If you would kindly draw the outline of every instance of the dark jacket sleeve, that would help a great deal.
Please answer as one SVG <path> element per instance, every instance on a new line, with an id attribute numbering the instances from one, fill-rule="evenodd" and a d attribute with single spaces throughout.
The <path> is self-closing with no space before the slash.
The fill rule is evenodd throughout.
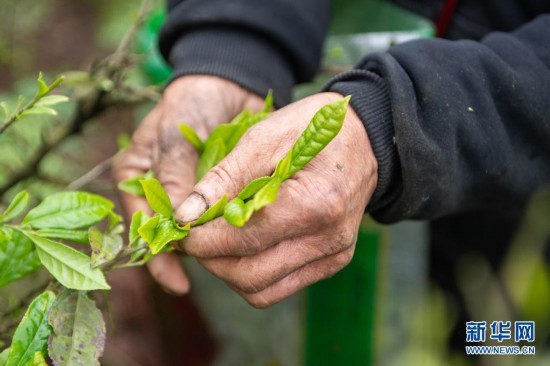
<path id="1" fill-rule="evenodd" d="M 160 34 L 159 45 L 160 51 L 174 68 L 174 77 L 189 74 L 208 74 L 227 78 L 260 95 L 266 95 L 269 88 L 273 89 L 276 106 L 283 106 L 291 101 L 291 88 L 298 82 L 310 81 L 319 69 L 322 47 L 328 26 L 330 7 L 329 0 L 172 0 L 168 1 L 169 16 Z"/>
<path id="2" fill-rule="evenodd" d="M 367 56 L 355 70 L 338 76 L 328 84 L 327 89 L 345 94 L 352 94 L 351 104 L 364 122 L 379 164 L 379 183 L 368 209 L 377 220 L 388 223 L 410 218 L 432 219 L 454 213 L 502 208 L 523 200 L 538 187 L 550 182 L 550 15 L 542 15 L 512 33 L 490 33 L 479 42 L 470 41 L 420 40 L 396 46 L 387 52 Z"/>

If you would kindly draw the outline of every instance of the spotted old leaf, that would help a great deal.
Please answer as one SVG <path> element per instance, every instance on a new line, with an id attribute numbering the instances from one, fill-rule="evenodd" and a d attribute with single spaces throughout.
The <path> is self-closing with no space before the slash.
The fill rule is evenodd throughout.
<path id="1" fill-rule="evenodd" d="M 103 353 L 105 342 L 105 325 L 103 317 L 93 300 L 83 291 L 66 290 L 61 293 L 51 309 L 48 319 L 53 331 L 48 348 L 50 358 L 56 366 L 95 366 L 99 365 L 99 358 Z"/>

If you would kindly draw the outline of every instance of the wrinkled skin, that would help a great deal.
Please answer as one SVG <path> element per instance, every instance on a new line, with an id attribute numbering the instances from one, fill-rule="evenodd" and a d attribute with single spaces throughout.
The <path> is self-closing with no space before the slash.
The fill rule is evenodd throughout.
<path id="1" fill-rule="evenodd" d="M 203 140 L 216 125 L 227 122 L 245 108 L 249 108 L 254 111 L 260 111 L 263 107 L 263 100 L 258 96 L 227 80 L 212 76 L 194 75 L 177 78 L 171 83 L 165 91 L 162 99 L 146 117 L 134 134 L 130 148 L 114 162 L 114 177 L 119 182 L 152 170 L 168 192 L 174 207 L 178 206 L 190 193 L 195 183 L 194 174 L 198 156 L 196 151 L 184 141 L 177 127 L 179 123 L 186 123 L 194 127 Z M 177 253 L 167 253 L 156 256 L 148 264 L 148 268 L 155 280 L 169 292 L 175 294 L 186 294 L 189 289 L 189 282 L 183 271 Z M 145 199 L 122 193 L 128 219 L 137 209 L 152 213 Z"/>
<path id="2" fill-rule="evenodd" d="M 243 228 L 235 228 L 221 218 L 195 228 L 183 242 L 173 244 L 178 249 L 195 257 L 205 268 L 224 281 L 254 307 L 265 308 L 287 297 L 310 284 L 331 276 L 347 265 L 353 256 L 359 224 L 377 181 L 377 165 L 365 129 L 355 112 L 349 107 L 341 132 L 315 159 L 281 186 L 276 202 L 256 213 Z M 322 93 L 304 99 L 273 113 L 264 121 L 251 128 L 228 156 L 193 187 L 193 174 L 197 156 L 190 146 L 173 130 L 181 120 L 181 116 L 194 116 L 193 122 L 186 119 L 205 137 L 221 114 L 200 116 L 194 114 L 213 113 L 219 104 L 206 97 L 205 105 L 178 101 L 185 93 L 170 95 L 172 91 L 167 89 L 164 99 L 147 118 L 134 137 L 134 144 L 117 165 L 117 178 L 124 179 L 143 172 L 153 166 L 161 182 L 165 185 L 175 206 L 177 219 L 182 223 L 194 220 L 225 193 L 231 199 L 252 179 L 271 174 L 277 162 L 291 147 L 317 110 L 326 104 L 343 96 L 335 93 Z M 177 259 L 172 253 L 170 257 L 165 254 L 151 262 L 150 269 L 153 275 L 168 291 L 181 294 L 188 291 L 189 283 L 181 271 Z M 126 196 L 125 201 L 130 212 L 148 207 L 144 201 Z M 262 107 L 256 98 L 241 102 L 241 108 L 249 102 L 256 111 Z M 222 108 L 234 115 L 241 109 Z M 189 197 L 177 207 L 190 192 Z"/>

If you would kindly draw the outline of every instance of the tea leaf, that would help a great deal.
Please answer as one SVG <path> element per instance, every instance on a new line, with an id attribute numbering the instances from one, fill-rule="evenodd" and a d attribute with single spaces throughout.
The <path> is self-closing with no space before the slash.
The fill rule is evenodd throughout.
<path id="1" fill-rule="evenodd" d="M 7 360 L 11 351 L 11 347 L 4 349 L 0 354 L 0 365 L 6 365 Z"/>
<path id="2" fill-rule="evenodd" d="M 137 248 L 145 242 L 143 239 L 135 240 L 140 237 L 138 230 L 141 226 L 145 224 L 150 218 L 146 213 L 140 210 L 134 213 L 132 217 L 129 229 L 129 242 L 131 248 Z M 131 260 L 135 260 L 141 256 L 146 249 L 132 253 L 131 256 Z"/>
<path id="3" fill-rule="evenodd" d="M 34 246 L 31 240 L 18 231 L 6 227 L 0 228 L 0 288 L 31 273 L 40 268 L 41 264 Z"/>
<path id="4" fill-rule="evenodd" d="M 277 177 L 281 180 L 285 180 L 285 177 L 288 177 L 288 173 L 289 173 L 292 160 L 292 151 L 290 151 L 286 156 L 278 161 L 276 168 L 273 174 L 273 177 Z"/>
<path id="5" fill-rule="evenodd" d="M 37 106 L 36 105 L 21 113 L 18 118 L 22 118 L 29 115 L 48 115 L 57 116 L 57 111 L 51 108 L 47 107 Z"/>
<path id="6" fill-rule="evenodd" d="M 69 98 L 65 96 L 61 95 L 50 95 L 42 98 L 34 104 L 36 105 L 34 106 L 39 106 L 44 107 L 53 106 L 62 103 L 68 102 Z"/>
<path id="7" fill-rule="evenodd" d="M 36 228 L 43 229 L 49 228 L 70 229 L 76 229 L 89 226 L 95 224 L 105 218 L 113 208 L 114 204 L 110 201 L 100 196 L 83 192 L 60 192 L 49 196 L 36 207 L 30 211 L 24 219 L 23 222 L 31 225 Z"/>
<path id="8" fill-rule="evenodd" d="M 138 228 L 138 232 L 142 239 L 146 241 L 148 243 L 152 242 L 154 238 L 156 230 L 159 225 L 160 216 L 158 215 L 157 215 L 147 220 Z"/>
<path id="9" fill-rule="evenodd" d="M 28 207 L 30 196 L 27 191 L 20 191 L 15 197 L 0 218 L 0 221 L 10 221 L 22 214 L 24 210 Z"/>
<path id="10" fill-rule="evenodd" d="M 148 203 L 151 208 L 156 212 L 161 214 L 167 217 L 171 217 L 173 214 L 173 210 L 171 202 L 167 194 L 162 186 L 158 180 L 153 178 L 139 180 L 142 186 Z"/>
<path id="11" fill-rule="evenodd" d="M 10 366 L 27 365 L 31 363 L 36 352 L 40 352 L 42 355 L 46 355 L 48 338 L 51 333 L 51 329 L 46 318 L 55 299 L 55 295 L 51 291 L 46 291 L 34 299 L 28 308 L 23 318 L 17 328 L 13 336 L 11 347 L 11 351 L 5 365 Z"/>
<path id="12" fill-rule="evenodd" d="M 224 212 L 224 209 L 227 203 L 227 196 L 224 194 L 221 198 L 204 212 L 193 224 L 193 226 L 197 226 L 213 220 L 218 217 L 222 216 Z"/>
<path id="13" fill-rule="evenodd" d="M 150 216 L 148 215 L 144 212 L 140 210 L 134 213 L 132 217 L 129 229 L 129 242 L 131 243 L 139 237 L 139 233 L 138 230 L 146 221 L 150 219 Z"/>
<path id="14" fill-rule="evenodd" d="M 219 138 L 211 142 L 205 143 L 204 149 L 198 161 L 196 173 L 196 180 L 199 181 L 209 170 L 220 162 L 226 155 L 226 149 L 225 144 L 223 139 Z"/>
<path id="15" fill-rule="evenodd" d="M 45 359 L 43 354 L 39 351 L 36 351 L 31 361 L 30 362 L 29 366 L 48 366 Z"/>
<path id="16" fill-rule="evenodd" d="M 254 179 L 238 194 L 238 198 L 242 200 L 246 200 L 251 197 L 255 194 L 272 179 L 272 177 L 267 176 Z"/>
<path id="17" fill-rule="evenodd" d="M 90 258 L 84 254 L 64 244 L 47 239 L 31 233 L 25 233 L 32 240 L 35 245 L 41 262 L 52 275 L 64 286 L 71 289 L 84 290 L 110 289 L 110 287 L 106 282 L 103 273 L 98 269 L 92 269 L 90 266 Z"/>
<path id="18" fill-rule="evenodd" d="M 273 203 L 276 199 L 280 185 L 281 185 L 282 181 L 276 178 L 273 178 L 263 187 L 256 193 L 251 201 L 253 204 L 254 210 L 257 211 L 269 204 Z"/>
<path id="19" fill-rule="evenodd" d="M 108 233 L 104 234 L 96 228 L 93 227 L 89 229 L 89 238 L 91 249 L 92 247 L 91 264 L 92 268 L 95 268 L 115 258 L 122 249 L 123 245 L 122 238 L 118 234 Z"/>
<path id="20" fill-rule="evenodd" d="M 264 103 L 264 107 L 262 112 L 267 113 L 271 111 L 273 107 L 273 93 L 271 89 L 270 89 L 265 99 Z"/>
<path id="21" fill-rule="evenodd" d="M 322 150 L 328 145 L 341 129 L 345 117 L 350 96 L 341 99 L 323 106 L 314 116 L 306 128 L 300 136 L 289 153 L 291 157 L 290 167 L 287 173 L 282 180 L 289 178 L 308 163 Z"/>
<path id="22" fill-rule="evenodd" d="M 122 191 L 138 197 L 142 197 L 146 195 L 145 194 L 143 187 L 140 182 L 145 177 L 143 176 L 138 176 L 120 182 L 119 184 L 118 182 L 117 188 Z"/>
<path id="23" fill-rule="evenodd" d="M 179 124 L 178 127 L 180 131 L 183 136 L 197 151 L 202 152 L 203 148 L 203 142 L 192 127 L 186 124 Z"/>
<path id="24" fill-rule="evenodd" d="M 47 84 L 44 81 L 42 72 L 40 72 L 37 80 L 38 88 L 37 97 L 40 97 L 47 94 L 49 92 L 49 88 Z"/>
<path id="25" fill-rule="evenodd" d="M 89 243 L 88 235 L 88 231 L 77 230 L 53 229 L 42 229 L 35 232 L 38 235 L 46 238 L 55 239 L 65 240 L 76 243 L 87 244 Z"/>
<path id="26" fill-rule="evenodd" d="M 190 223 L 183 227 L 179 227 L 173 220 L 164 217 L 160 217 L 157 225 L 151 235 L 148 234 L 147 237 L 143 235 L 143 226 L 138 230 L 143 238 L 149 245 L 152 254 L 155 255 L 162 251 L 170 242 L 180 240 L 184 238 L 188 235 L 190 228 Z"/>
<path id="27" fill-rule="evenodd" d="M 242 227 L 250 218 L 254 210 L 252 202 L 246 203 L 238 197 L 236 197 L 229 202 L 225 207 L 224 212 L 224 218 L 232 225 L 238 227 Z"/>
<path id="28" fill-rule="evenodd" d="M 89 298 L 85 292 L 79 291 L 66 290 L 61 293 L 51 309 L 48 319 L 53 331 L 48 348 L 49 354 L 55 365 L 82 365 L 91 366 L 100 365 L 98 360 L 104 351 L 106 329 L 103 316 L 93 300 Z"/>

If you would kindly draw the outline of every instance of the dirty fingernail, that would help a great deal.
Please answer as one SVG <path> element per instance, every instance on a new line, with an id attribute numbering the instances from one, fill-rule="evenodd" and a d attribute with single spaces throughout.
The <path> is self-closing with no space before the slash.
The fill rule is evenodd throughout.
<path id="1" fill-rule="evenodd" d="M 208 209 L 208 205 L 205 200 L 203 196 L 198 193 L 194 192 L 179 206 L 176 212 L 176 219 L 181 223 L 185 223 L 193 221 L 197 219 Z"/>

